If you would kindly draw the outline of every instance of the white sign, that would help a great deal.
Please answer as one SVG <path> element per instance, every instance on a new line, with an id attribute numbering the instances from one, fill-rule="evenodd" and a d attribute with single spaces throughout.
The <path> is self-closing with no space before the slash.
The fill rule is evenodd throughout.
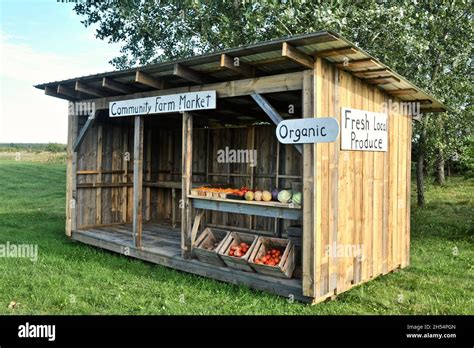
<path id="1" fill-rule="evenodd" d="M 335 118 L 328 117 L 326 118 L 306 118 L 280 121 L 276 129 L 276 134 L 279 141 L 284 144 L 322 143 L 335 141 L 339 133 L 339 124 Z"/>
<path id="2" fill-rule="evenodd" d="M 387 152 L 387 136 L 388 132 L 387 113 L 379 113 L 362 110 L 346 108 L 341 108 L 341 150 L 374 151 L 378 151 Z"/>
<path id="3" fill-rule="evenodd" d="M 216 90 L 212 91 L 204 91 L 167 95 L 127 100 L 111 102 L 109 104 L 109 117 L 131 116 L 189 111 L 196 110 L 216 109 Z"/>

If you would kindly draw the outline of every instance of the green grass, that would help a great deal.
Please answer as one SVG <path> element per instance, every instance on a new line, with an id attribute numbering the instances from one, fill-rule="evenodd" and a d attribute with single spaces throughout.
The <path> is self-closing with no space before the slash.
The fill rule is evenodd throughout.
<path id="1" fill-rule="evenodd" d="M 474 229 L 474 180 L 467 181 L 460 178 L 451 178 L 445 188 L 427 186 L 427 207 L 423 209 L 412 208 L 412 227 L 411 266 L 399 272 L 383 276 L 338 296 L 337 300 L 312 306 L 296 302 L 290 303 L 285 298 L 184 273 L 115 254 L 82 244 L 69 241 L 64 234 L 65 180 L 65 165 L 3 160 L 0 164 L 0 243 L 38 244 L 39 258 L 37 262 L 18 258 L 0 258 L 0 314 L 243 314 L 474 314 L 473 291 Z M 7 308 L 12 301 L 19 303 L 14 309 Z"/>

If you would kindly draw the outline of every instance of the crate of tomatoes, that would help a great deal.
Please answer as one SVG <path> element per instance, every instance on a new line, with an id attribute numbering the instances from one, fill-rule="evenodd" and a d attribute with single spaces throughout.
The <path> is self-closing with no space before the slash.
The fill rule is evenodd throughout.
<path id="1" fill-rule="evenodd" d="M 291 278 L 295 267 L 295 247 L 291 241 L 286 239 L 266 237 L 260 236 L 257 240 L 249 258 L 249 264 L 255 271 L 262 274 L 284 278 Z"/>
<path id="2" fill-rule="evenodd" d="M 248 259 L 252 252 L 254 247 L 257 240 L 257 236 L 250 234 L 236 232 L 232 232 L 228 234 L 219 251 L 219 255 L 228 267 L 245 271 L 254 272 L 252 268 L 248 263 Z"/>

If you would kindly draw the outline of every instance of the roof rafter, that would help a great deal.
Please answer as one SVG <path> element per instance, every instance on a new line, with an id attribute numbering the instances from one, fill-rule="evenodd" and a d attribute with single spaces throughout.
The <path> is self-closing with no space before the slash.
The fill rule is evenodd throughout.
<path id="1" fill-rule="evenodd" d="M 409 95 L 418 93 L 418 91 L 412 88 L 406 88 L 404 89 L 385 90 L 383 90 L 387 93 L 394 96 Z"/>
<path id="2" fill-rule="evenodd" d="M 251 65 L 241 61 L 239 57 L 232 57 L 226 54 L 221 54 L 220 61 L 220 67 L 228 69 L 246 77 L 254 77 L 256 73 L 256 68 Z"/>
<path id="3" fill-rule="evenodd" d="M 79 92 L 60 84 L 59 84 L 56 91 L 57 93 L 71 98 L 74 100 L 80 99 L 84 97 L 84 95 Z"/>
<path id="4" fill-rule="evenodd" d="M 382 85 L 400 82 L 400 79 L 394 76 L 385 76 L 387 77 L 382 77 L 370 78 L 363 80 L 366 82 L 370 84 L 373 84 Z"/>
<path id="5" fill-rule="evenodd" d="M 159 78 L 155 77 L 152 76 L 139 70 L 137 70 L 135 74 L 135 82 L 143 85 L 157 89 L 162 89 L 166 88 L 163 80 Z"/>
<path id="6" fill-rule="evenodd" d="M 112 79 L 104 77 L 102 80 L 102 87 L 109 90 L 126 94 L 130 94 L 136 91 L 135 90 L 135 89 L 130 86 Z"/>
<path id="7" fill-rule="evenodd" d="M 173 75 L 177 76 L 188 81 L 194 82 L 199 84 L 203 84 L 210 83 L 216 80 L 196 70 L 183 66 L 182 64 L 176 63 L 175 65 L 174 63 Z"/>
<path id="8" fill-rule="evenodd" d="M 357 50 L 352 47 L 343 47 L 335 49 L 330 49 L 319 51 L 314 52 L 312 56 L 324 58 L 338 56 L 346 56 L 348 55 L 357 54 Z"/>
<path id="9" fill-rule="evenodd" d="M 353 72 L 352 74 L 358 77 L 363 78 L 377 78 L 388 77 L 393 76 L 391 72 L 387 69 L 385 68 L 381 68 L 383 69 L 373 69 L 361 71 Z"/>
<path id="10" fill-rule="evenodd" d="M 347 69 L 353 69 L 371 67 L 381 67 L 380 64 L 373 59 L 371 58 L 366 58 L 364 59 L 354 60 L 346 62 L 337 63 L 336 65 L 338 68 Z"/>
<path id="11" fill-rule="evenodd" d="M 45 95 L 67 100 L 76 100 L 78 99 L 74 98 L 60 94 L 57 91 L 57 87 L 56 89 L 52 87 L 46 86 L 44 90 Z"/>
<path id="12" fill-rule="evenodd" d="M 314 65 L 314 58 L 300 51 L 299 50 L 288 43 L 287 42 L 283 42 L 282 49 L 282 56 L 286 57 L 296 63 L 307 68 L 313 69 Z"/>
<path id="13" fill-rule="evenodd" d="M 75 90 L 79 92 L 85 93 L 93 96 L 100 97 L 105 97 L 110 96 L 110 94 L 104 91 L 100 90 L 99 89 L 89 85 L 87 85 L 79 81 L 76 81 L 75 86 Z"/>

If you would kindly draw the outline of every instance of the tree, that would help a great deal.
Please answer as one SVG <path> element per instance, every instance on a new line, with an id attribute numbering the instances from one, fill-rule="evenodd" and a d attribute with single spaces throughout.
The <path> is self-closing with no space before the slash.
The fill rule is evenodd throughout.
<path id="1" fill-rule="evenodd" d="M 117 68 L 124 68 L 218 50 L 289 35 L 328 29 L 338 32 L 444 102 L 452 111 L 443 116 L 432 115 L 415 127 L 413 148 L 418 162 L 417 176 L 419 203 L 424 202 L 423 193 L 424 168 L 437 168 L 440 183 L 446 159 L 451 159 L 454 154 L 460 155 L 470 129 L 460 127 L 460 119 L 465 124 L 472 124 L 472 111 L 468 107 L 472 94 L 472 83 L 470 69 L 473 32 L 470 1 L 441 2 L 389 1 L 287 1 L 220 1 L 164 1 L 115 0 L 106 2 L 80 2 L 75 7 L 76 12 L 84 18 L 82 22 L 87 26 L 97 24 L 97 38 L 122 43 L 121 55 L 110 62 Z"/>

